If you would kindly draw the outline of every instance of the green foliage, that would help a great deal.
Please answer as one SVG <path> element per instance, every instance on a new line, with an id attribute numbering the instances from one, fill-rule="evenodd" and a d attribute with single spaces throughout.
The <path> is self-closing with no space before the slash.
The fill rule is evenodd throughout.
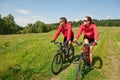
<path id="1" fill-rule="evenodd" d="M 76 22 L 74 21 L 72 22 L 72 26 L 75 27 L 79 27 L 82 23 L 83 21 L 80 20 Z"/>
<path id="2" fill-rule="evenodd" d="M 107 27 L 117 26 L 115 27 L 120 27 L 120 19 L 111 19 L 101 20 L 93 19 L 93 23 L 94 21 L 96 25 L 99 26 L 106 26 L 104 27 L 108 26 Z M 78 27 L 84 22 L 80 20 L 78 21 L 72 21 L 73 28 L 74 27 Z"/>
<path id="3" fill-rule="evenodd" d="M 16 24 L 14 20 L 14 18 L 10 13 L 8 16 L 1 18 L 0 16 L 0 34 L 14 34 L 18 32 L 21 28 L 21 27 Z"/>
<path id="4" fill-rule="evenodd" d="M 107 26 L 112 27 L 113 26 L 120 27 L 120 19 L 114 19 L 102 20 L 98 20 L 94 19 L 94 23 L 95 22 L 97 26 Z"/>
<path id="5" fill-rule="evenodd" d="M 50 31 L 54 29 L 54 26 L 51 26 L 51 24 L 45 24 L 42 22 L 38 20 L 39 21 L 35 21 L 37 22 L 33 24 L 31 23 L 30 23 L 26 26 L 25 27 L 21 27 L 15 23 L 14 18 L 11 14 L 8 15 L 4 17 L 2 19 L 0 14 L 0 34 L 9 34 L 24 33 L 41 33 Z"/>
<path id="6" fill-rule="evenodd" d="M 23 33 L 40 33 L 47 32 L 54 29 L 54 28 L 51 27 L 51 25 L 44 24 L 44 23 L 38 20 L 38 21 L 35 22 L 37 23 L 31 24 L 31 23 L 26 26 L 23 31 Z"/>

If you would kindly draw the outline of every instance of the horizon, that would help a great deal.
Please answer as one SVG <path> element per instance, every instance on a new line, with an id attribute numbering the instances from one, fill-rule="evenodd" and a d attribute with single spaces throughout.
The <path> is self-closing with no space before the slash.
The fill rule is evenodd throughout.
<path id="1" fill-rule="evenodd" d="M 97 21 L 102 20 L 120 20 L 120 18 L 116 19 L 118 18 L 114 19 L 116 18 L 108 19 L 98 19 L 92 18 L 93 22 L 95 20 L 99 20 Z M 35 20 L 38 21 L 42 22 L 46 24 L 52 24 L 59 23 L 59 22 L 47 23 L 43 22 L 44 21 L 37 19 L 39 20 Z M 77 21 L 73 20 L 70 21 L 68 19 L 67 22 L 72 22 L 76 21 L 74 22 L 83 21 L 83 19 L 81 19 Z M 14 18 L 15 23 L 20 26 L 23 27 L 27 26 L 29 24 L 31 23 L 29 23 L 24 26 L 22 26 L 16 23 L 15 19 Z M 4 17 L 5 17 L 9 15 L 12 15 L 14 17 L 12 14 L 10 14 L 3 16 L 0 14 L 2 19 Z M 36 22 L 32 23 L 33 24 Z"/>

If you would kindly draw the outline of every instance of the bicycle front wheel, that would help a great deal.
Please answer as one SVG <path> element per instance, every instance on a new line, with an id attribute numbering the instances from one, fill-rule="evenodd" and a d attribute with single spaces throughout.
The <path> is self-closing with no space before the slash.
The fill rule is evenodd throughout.
<path id="1" fill-rule="evenodd" d="M 71 49 L 70 47 L 69 51 L 68 58 L 71 63 L 74 57 L 74 47 Z"/>
<path id="2" fill-rule="evenodd" d="M 82 80 L 84 75 L 85 69 L 85 64 L 84 57 L 80 57 L 78 64 L 78 66 L 76 72 L 76 80 Z"/>
<path id="3" fill-rule="evenodd" d="M 51 69 L 52 73 L 56 75 L 60 72 L 62 68 L 63 60 L 62 55 L 59 53 L 58 53 L 53 57 L 51 65 Z"/>

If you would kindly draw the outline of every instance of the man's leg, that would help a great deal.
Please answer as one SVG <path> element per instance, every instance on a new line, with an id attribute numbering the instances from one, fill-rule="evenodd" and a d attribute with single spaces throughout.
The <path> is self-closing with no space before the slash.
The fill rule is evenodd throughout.
<path id="1" fill-rule="evenodd" d="M 74 37 L 73 35 L 71 38 L 70 48 L 72 51 L 73 54 L 74 52 L 74 48 L 72 44 Z"/>

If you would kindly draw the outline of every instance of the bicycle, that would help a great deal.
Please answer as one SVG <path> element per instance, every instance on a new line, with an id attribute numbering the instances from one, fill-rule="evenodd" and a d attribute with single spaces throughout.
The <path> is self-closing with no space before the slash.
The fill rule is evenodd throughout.
<path id="1" fill-rule="evenodd" d="M 78 66 L 76 72 L 76 80 L 82 80 L 84 76 L 85 72 L 85 68 L 86 66 L 90 66 L 90 61 L 89 57 L 90 47 L 92 45 L 94 46 L 95 45 L 96 45 L 98 44 L 94 42 L 94 44 L 94 45 L 93 44 L 93 43 L 85 44 L 84 42 L 82 50 L 84 51 L 80 53 L 80 57 L 78 62 Z M 76 44 L 78 45 L 82 45 L 81 44 L 77 42 Z"/>
<path id="2" fill-rule="evenodd" d="M 58 44 L 58 49 L 52 60 L 51 65 L 51 69 L 52 73 L 56 75 L 62 70 L 63 63 L 63 61 L 64 63 L 67 58 L 69 62 L 71 62 L 74 56 L 74 48 L 73 46 L 72 51 L 69 46 L 65 46 L 65 43 L 59 42 L 54 42 L 54 44 Z M 73 52 L 70 52 L 71 51 Z"/>

